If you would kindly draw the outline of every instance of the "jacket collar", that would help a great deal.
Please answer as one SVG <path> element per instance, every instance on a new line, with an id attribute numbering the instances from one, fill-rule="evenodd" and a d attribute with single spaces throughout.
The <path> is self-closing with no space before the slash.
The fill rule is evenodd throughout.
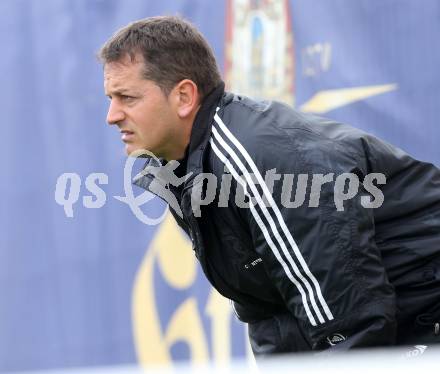
<path id="1" fill-rule="evenodd" d="M 203 164 L 203 155 L 210 138 L 212 123 L 215 112 L 220 101 L 224 94 L 224 82 L 220 82 L 222 83 L 215 88 L 205 97 L 199 110 L 196 115 L 191 133 L 190 140 L 183 159 L 179 161 L 180 165 L 175 171 L 177 177 L 181 177 L 189 173 L 193 174 L 185 181 L 185 184 L 193 180 L 196 175 L 202 172 Z M 150 167 L 158 167 L 158 160 L 152 157 L 148 157 L 142 171 L 133 178 L 132 183 L 147 190 L 155 176 L 145 171 Z M 160 158 L 159 162 L 163 166 L 168 162 Z M 166 184 L 166 180 L 161 182 Z"/>

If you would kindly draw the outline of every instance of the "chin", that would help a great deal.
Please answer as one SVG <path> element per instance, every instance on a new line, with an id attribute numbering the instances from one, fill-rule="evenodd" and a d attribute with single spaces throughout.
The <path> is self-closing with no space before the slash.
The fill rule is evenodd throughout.
<path id="1" fill-rule="evenodd" d="M 138 157 L 146 157 L 155 156 L 154 152 L 148 150 L 144 147 L 139 146 L 135 146 L 131 144 L 127 144 L 125 148 L 125 151 L 127 156 Z"/>
<path id="2" fill-rule="evenodd" d="M 132 145 L 127 144 L 125 148 L 126 155 L 129 156 L 133 153 L 137 153 L 143 149 L 139 147 L 135 147 Z M 133 156 L 135 156 L 134 154 Z"/>

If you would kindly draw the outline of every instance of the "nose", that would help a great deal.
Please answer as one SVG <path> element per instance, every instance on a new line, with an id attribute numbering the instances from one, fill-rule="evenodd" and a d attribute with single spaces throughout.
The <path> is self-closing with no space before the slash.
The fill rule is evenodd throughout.
<path id="1" fill-rule="evenodd" d="M 115 125 L 124 120 L 125 116 L 124 112 L 123 111 L 118 104 L 116 100 L 112 99 L 110 103 L 107 115 L 107 123 L 110 125 Z"/>

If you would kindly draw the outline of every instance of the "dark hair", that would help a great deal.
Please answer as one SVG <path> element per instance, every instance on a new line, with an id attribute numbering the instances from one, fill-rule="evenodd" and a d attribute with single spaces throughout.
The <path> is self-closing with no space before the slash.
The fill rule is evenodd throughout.
<path id="1" fill-rule="evenodd" d="M 183 79 L 190 79 L 197 85 L 201 100 L 222 81 L 213 52 L 201 33 L 189 22 L 179 17 L 173 16 L 161 16 L 143 19 L 133 22 L 119 30 L 103 45 L 98 53 L 99 60 L 104 64 L 119 61 L 128 55 L 133 62 L 139 52 L 144 58 L 145 67 L 143 75 L 145 79 L 151 80 L 157 84 L 167 96 L 175 85 Z"/>

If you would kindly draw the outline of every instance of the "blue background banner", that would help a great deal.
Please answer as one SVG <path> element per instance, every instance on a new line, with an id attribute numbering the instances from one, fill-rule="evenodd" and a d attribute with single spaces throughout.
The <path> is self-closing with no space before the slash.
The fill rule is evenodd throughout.
<path id="1" fill-rule="evenodd" d="M 128 194 L 124 181 L 125 154 L 117 130 L 105 124 L 107 101 L 103 92 L 102 69 L 95 57 L 97 50 L 116 30 L 131 21 L 152 15 L 181 14 L 197 26 L 212 45 L 229 89 L 251 95 L 278 98 L 300 108 L 362 128 L 402 148 L 417 158 L 440 165 L 439 139 L 440 65 L 440 2 L 436 0 L 357 0 L 228 1 L 62 0 L 2 0 L 0 4 L 0 29 L 4 40 L 0 65 L 2 87 L 0 93 L 3 119 L 0 158 L 2 178 L 0 185 L 0 371 L 40 369 L 77 366 L 164 363 L 185 359 L 200 362 L 208 360 L 224 362 L 233 357 L 249 356 L 244 327 L 234 317 L 227 302 L 208 285 L 192 254 L 188 241 L 166 213 L 164 204 L 155 198 L 142 205 L 142 214 L 151 218 L 166 217 L 158 225 L 147 225 L 119 198 Z M 69 198 L 73 200 L 70 213 L 59 203 Z M 240 49 L 240 40 L 250 40 L 240 55 L 234 52 Z M 133 186 L 133 193 L 138 196 L 143 192 Z M 261 80 L 267 76 L 274 76 L 272 81 Z M 249 65 L 241 64 L 248 57 Z"/>

